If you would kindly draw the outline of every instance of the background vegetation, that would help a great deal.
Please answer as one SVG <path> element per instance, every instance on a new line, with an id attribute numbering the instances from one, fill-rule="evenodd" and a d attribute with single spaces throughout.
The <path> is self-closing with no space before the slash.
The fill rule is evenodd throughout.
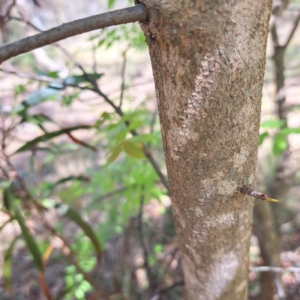
<path id="1" fill-rule="evenodd" d="M 0 66 L 0 101 L 1 141 L 0 184 L 2 204 L 0 215 L 1 244 L 1 272 L 0 291 L 1 299 L 174 299 L 184 299 L 182 266 L 172 219 L 164 159 L 151 70 L 144 36 L 137 24 L 128 24 L 82 35 L 10 60 Z M 293 1 L 285 7 L 284 2 L 274 5 L 264 87 L 258 173 L 258 190 L 280 200 L 280 204 L 270 204 L 257 201 L 254 213 L 253 235 L 250 250 L 249 283 L 249 299 L 272 299 L 264 294 L 266 289 L 284 299 L 300 299 L 300 216 L 299 212 L 300 140 L 299 87 L 300 75 L 300 32 L 298 26 L 300 18 L 300 1 Z M 6 43 L 67 21 L 112 9 L 130 6 L 132 1 L 104 1 L 80 1 L 70 4 L 65 1 L 40 2 L 13 1 L 2 7 L 2 41 Z M 262 272 L 261 266 L 284 267 L 279 273 Z"/>

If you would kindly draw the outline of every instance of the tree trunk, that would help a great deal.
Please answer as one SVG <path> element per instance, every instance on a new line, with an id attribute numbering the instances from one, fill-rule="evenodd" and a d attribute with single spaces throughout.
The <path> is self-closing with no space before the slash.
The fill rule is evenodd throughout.
<path id="1" fill-rule="evenodd" d="M 253 185 L 255 180 L 262 89 L 265 61 L 265 52 L 268 30 L 268 24 L 271 8 L 271 0 L 210 1 L 198 0 L 142 0 L 149 12 L 150 21 L 141 25 L 147 38 L 152 64 L 156 90 L 174 216 L 180 248 L 182 254 L 186 289 L 189 300 L 198 299 L 247 299 L 247 286 L 249 241 L 250 237 L 253 200 L 247 196 L 234 194 L 236 188 L 244 184 Z"/>

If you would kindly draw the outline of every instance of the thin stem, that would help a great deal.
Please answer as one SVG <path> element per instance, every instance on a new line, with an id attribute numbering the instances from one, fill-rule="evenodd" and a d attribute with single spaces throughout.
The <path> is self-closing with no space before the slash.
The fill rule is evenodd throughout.
<path id="1" fill-rule="evenodd" d="M 164 294 L 168 292 L 178 286 L 184 285 L 184 280 L 180 280 L 173 283 L 173 284 L 158 291 L 151 299 L 151 300 L 153 299 L 157 299 L 157 296 L 161 295 L 159 294 Z"/>
<path id="2" fill-rule="evenodd" d="M 155 284 L 153 278 L 154 278 L 152 272 L 151 268 L 149 264 L 149 255 L 144 239 L 143 220 L 143 209 L 145 197 L 143 193 L 140 199 L 140 205 L 138 217 L 138 227 L 139 237 L 142 249 L 143 250 L 144 266 L 146 270 L 147 276 L 148 277 L 150 290 L 152 290 L 155 288 Z"/>
<path id="3" fill-rule="evenodd" d="M 123 54 L 123 59 L 121 75 L 122 82 L 121 83 L 120 101 L 119 107 L 121 108 L 122 106 L 123 99 L 125 87 L 125 74 L 126 66 L 127 50 L 125 50 Z"/>
<path id="4" fill-rule="evenodd" d="M 37 81 L 44 82 L 52 84 L 55 83 L 62 84 L 62 85 L 64 84 L 63 81 L 54 79 L 54 78 L 49 77 L 40 75 L 30 74 L 19 72 L 14 71 L 1 68 L 0 67 L 0 71 L 4 73 L 9 74 L 15 75 L 19 77 L 28 79 Z"/>

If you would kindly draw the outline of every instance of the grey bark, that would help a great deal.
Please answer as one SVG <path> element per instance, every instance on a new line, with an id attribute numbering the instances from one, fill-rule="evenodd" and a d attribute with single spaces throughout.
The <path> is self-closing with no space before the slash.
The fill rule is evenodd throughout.
<path id="1" fill-rule="evenodd" d="M 180 249 L 182 254 L 186 289 L 189 300 L 200 299 L 247 299 L 248 257 L 253 201 L 249 196 L 234 194 L 235 189 L 243 183 L 253 185 L 255 181 L 255 170 L 257 155 L 263 76 L 265 63 L 265 53 L 271 4 L 270 0 L 213 1 L 195 0 L 168 1 L 154 0 L 142 0 L 149 12 L 150 22 L 142 24 L 149 47 L 156 89 L 160 119 L 174 215 Z"/>

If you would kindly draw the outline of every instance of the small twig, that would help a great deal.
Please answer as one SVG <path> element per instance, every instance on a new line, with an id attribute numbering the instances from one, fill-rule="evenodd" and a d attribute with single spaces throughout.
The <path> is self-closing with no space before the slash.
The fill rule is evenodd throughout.
<path id="1" fill-rule="evenodd" d="M 148 81 L 136 83 L 131 85 L 125 86 L 124 87 L 124 91 L 138 86 L 148 84 L 153 83 L 153 80 L 148 80 Z M 115 93 L 119 93 L 121 90 L 122 89 L 118 89 L 106 95 L 109 96 L 110 96 Z"/>
<path id="2" fill-rule="evenodd" d="M 22 22 L 27 24 L 27 25 L 40 32 L 42 32 L 42 30 L 29 21 L 28 21 L 24 18 L 17 17 L 13 16 L 9 16 L 8 19 L 8 21 L 12 20 Z M 21 11 L 18 12 L 22 15 Z"/>
<path id="3" fill-rule="evenodd" d="M 113 196 L 123 192 L 131 188 L 133 188 L 137 185 L 133 185 L 129 187 L 123 187 L 108 193 L 98 197 L 95 201 L 98 203 L 99 202 L 105 200 L 105 199 Z"/>
<path id="4" fill-rule="evenodd" d="M 43 46 L 51 44 L 69 37 L 114 25 L 124 24 L 138 21 L 142 22 L 147 20 L 148 17 L 143 4 L 140 4 L 136 6 L 118 10 L 81 19 L 60 25 L 51 29 L 30 37 L 25 38 L 13 43 L 0 47 L 0 63 L 10 58 L 30 51 Z"/>
<path id="5" fill-rule="evenodd" d="M 59 80 L 46 76 L 37 75 L 33 74 L 30 74 L 19 72 L 14 71 L 1 68 L 0 67 L 0 71 L 4 73 L 9 74 L 15 75 L 19 77 L 24 78 L 31 80 L 39 81 L 49 83 L 51 84 L 56 83 L 64 85 L 63 81 Z"/>
<path id="6" fill-rule="evenodd" d="M 180 280 L 173 283 L 173 284 L 167 287 L 160 290 L 152 297 L 151 298 L 150 300 L 159 299 L 159 295 L 162 294 L 164 294 L 168 292 L 174 288 L 181 285 L 184 285 L 184 280 Z"/>
<path id="7" fill-rule="evenodd" d="M 279 202 L 279 200 L 271 198 L 270 198 L 264 194 L 256 191 L 252 188 L 245 185 L 241 186 L 243 187 L 238 187 L 236 191 L 237 194 L 246 194 L 255 198 L 259 199 L 263 201 L 275 202 Z"/>
<path id="8" fill-rule="evenodd" d="M 11 11 L 16 4 L 16 0 L 13 0 L 11 4 L 9 6 L 5 14 L 1 16 L 0 17 L 1 23 L 4 23 L 1 25 L 3 25 L 8 21 L 7 19 L 9 16 Z"/>
<path id="9" fill-rule="evenodd" d="M 123 116 L 123 113 L 120 108 L 115 105 L 99 88 L 97 82 L 87 73 L 83 67 L 69 51 L 60 45 L 58 44 L 53 45 L 58 48 L 83 72 L 83 74 L 87 80 L 91 83 L 93 87 L 93 91 L 100 95 L 101 97 L 105 99 L 105 101 L 111 105 L 120 116 Z"/>
<path id="10" fill-rule="evenodd" d="M 119 107 L 121 108 L 122 106 L 123 99 L 125 87 L 125 76 L 126 64 L 126 60 L 127 56 L 126 54 L 127 50 L 126 49 L 123 53 L 123 59 L 121 75 L 122 82 L 121 83 L 120 101 Z"/>
<path id="11" fill-rule="evenodd" d="M 147 277 L 148 277 L 150 290 L 153 290 L 155 287 L 154 279 L 151 268 L 149 264 L 149 255 L 144 239 L 143 220 L 142 221 L 143 215 L 143 209 L 145 198 L 145 197 L 143 193 L 140 199 L 140 205 L 138 217 L 138 229 L 140 241 L 143 252 L 144 264 L 144 268 L 146 269 Z"/>
<path id="12" fill-rule="evenodd" d="M 264 266 L 260 266 L 258 267 L 254 267 L 249 270 L 252 272 L 273 272 L 277 273 L 288 272 L 300 273 L 300 268 L 298 267 L 294 267 L 282 268 L 278 267 Z"/>

